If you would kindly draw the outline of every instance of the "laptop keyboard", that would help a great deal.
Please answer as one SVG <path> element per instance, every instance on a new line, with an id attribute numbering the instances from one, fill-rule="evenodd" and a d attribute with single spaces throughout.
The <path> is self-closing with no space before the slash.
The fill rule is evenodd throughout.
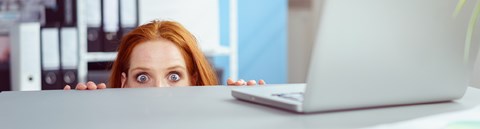
<path id="1" fill-rule="evenodd" d="M 302 92 L 293 92 L 291 93 L 276 93 L 271 95 L 274 96 L 275 96 L 287 99 L 301 102 L 303 101 L 303 97 L 304 93 Z"/>

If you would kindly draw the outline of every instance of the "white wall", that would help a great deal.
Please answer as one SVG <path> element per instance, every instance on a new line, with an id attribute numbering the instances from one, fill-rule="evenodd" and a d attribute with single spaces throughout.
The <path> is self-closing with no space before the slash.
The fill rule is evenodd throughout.
<path id="1" fill-rule="evenodd" d="M 140 0 L 139 2 L 140 24 L 144 24 L 156 19 L 161 20 L 172 20 L 176 21 L 180 23 L 194 35 L 195 35 L 203 51 L 213 51 L 210 49 L 214 49 L 218 48 L 220 40 L 219 11 L 219 5 L 218 0 L 153 0 Z"/>

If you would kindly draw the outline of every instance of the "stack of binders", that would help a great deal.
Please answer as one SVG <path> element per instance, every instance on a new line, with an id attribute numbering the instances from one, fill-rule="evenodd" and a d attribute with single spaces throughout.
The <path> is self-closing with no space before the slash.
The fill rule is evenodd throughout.
<path id="1" fill-rule="evenodd" d="M 46 7 L 46 21 L 41 28 L 41 46 L 42 90 L 61 89 L 66 85 L 75 86 L 78 82 L 78 74 L 79 52 L 78 50 L 79 46 L 79 42 L 77 25 L 76 0 L 56 0 L 56 2 Z"/>
<path id="2" fill-rule="evenodd" d="M 138 9 L 139 4 L 139 0 L 85 0 L 88 10 L 86 10 L 87 32 L 87 52 L 104 53 L 112 53 L 116 52 L 119 45 L 122 37 L 138 26 L 139 20 L 139 13 Z M 88 62 L 88 67 L 87 80 L 97 82 L 97 83 L 106 82 L 108 79 L 109 71 L 113 62 L 110 60 L 103 60 L 97 61 Z"/>
<path id="3" fill-rule="evenodd" d="M 138 24 L 139 19 L 138 10 L 138 0 L 86 0 L 86 3 L 89 8 L 87 11 L 87 36 L 88 52 L 115 52 L 120 42 L 122 36 L 134 29 Z"/>

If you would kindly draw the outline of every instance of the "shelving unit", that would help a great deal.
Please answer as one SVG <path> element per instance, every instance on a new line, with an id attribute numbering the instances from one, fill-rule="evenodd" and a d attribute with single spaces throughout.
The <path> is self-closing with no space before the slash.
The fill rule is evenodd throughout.
<path id="1" fill-rule="evenodd" d="M 77 24 L 79 33 L 79 47 L 78 45 L 79 51 L 79 59 L 78 78 L 79 82 L 85 82 L 89 80 L 87 80 L 88 68 L 88 62 L 107 62 L 114 61 L 117 55 L 117 52 L 88 52 L 87 48 L 87 29 L 85 12 L 88 7 L 86 7 L 86 1 L 82 0 L 77 2 L 77 10 L 78 22 Z M 238 69 L 238 58 L 237 45 L 238 39 L 237 34 L 238 36 L 237 27 L 237 0 L 231 0 L 230 3 L 230 47 L 220 46 L 208 46 L 210 47 L 202 50 L 207 57 L 226 56 L 230 56 L 229 66 L 230 64 L 230 74 L 229 76 L 233 79 L 237 79 Z"/>
<path id="2" fill-rule="evenodd" d="M 117 55 L 117 52 L 87 52 L 86 56 L 85 57 L 87 62 L 107 62 L 114 61 Z"/>
<path id="3" fill-rule="evenodd" d="M 87 81 L 88 65 L 88 59 L 87 53 L 88 55 L 87 46 L 87 29 L 85 13 L 86 6 L 85 4 L 85 0 L 79 0 L 81 1 L 77 1 L 77 22 L 79 42 L 78 50 L 79 54 L 78 69 L 78 82 L 85 82 Z"/>

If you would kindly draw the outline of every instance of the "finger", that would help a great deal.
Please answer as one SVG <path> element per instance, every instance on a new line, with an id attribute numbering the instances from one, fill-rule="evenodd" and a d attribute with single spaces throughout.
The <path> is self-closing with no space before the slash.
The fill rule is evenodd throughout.
<path id="1" fill-rule="evenodd" d="M 235 85 L 235 81 L 233 79 L 229 78 L 227 80 L 227 85 Z"/>
<path id="2" fill-rule="evenodd" d="M 71 86 L 67 85 L 64 87 L 64 90 L 71 90 Z"/>
<path id="3" fill-rule="evenodd" d="M 234 86 L 241 86 L 243 83 L 240 81 L 238 81 L 234 83 Z"/>
<path id="4" fill-rule="evenodd" d="M 258 83 L 260 84 L 258 85 L 265 85 L 267 83 L 265 81 L 261 79 L 261 81 L 260 79 Z"/>
<path id="5" fill-rule="evenodd" d="M 105 89 L 106 88 L 106 84 L 105 83 L 101 83 L 97 85 L 97 88 L 100 89 Z"/>
<path id="6" fill-rule="evenodd" d="M 87 83 L 87 89 L 90 90 L 96 90 L 97 88 L 96 84 L 90 81 L 88 82 Z"/>
<path id="7" fill-rule="evenodd" d="M 256 81 L 254 80 L 249 80 L 247 83 L 248 86 L 251 86 L 256 85 Z"/>
<path id="8" fill-rule="evenodd" d="M 244 80 L 242 79 L 241 79 L 234 84 L 237 86 L 241 86 L 246 84 Z"/>
<path id="9" fill-rule="evenodd" d="M 86 90 L 87 88 L 87 86 L 83 83 L 78 83 L 75 88 L 77 90 Z"/>

